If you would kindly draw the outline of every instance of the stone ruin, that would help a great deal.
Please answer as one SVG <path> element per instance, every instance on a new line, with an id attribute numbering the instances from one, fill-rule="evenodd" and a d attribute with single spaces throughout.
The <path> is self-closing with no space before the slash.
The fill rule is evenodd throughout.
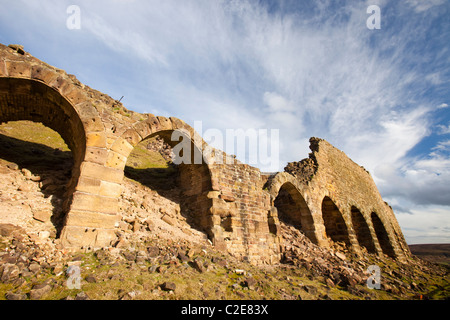
<path id="1" fill-rule="evenodd" d="M 280 243 L 283 235 L 282 222 L 295 228 L 320 247 L 328 248 L 337 243 L 358 254 L 364 251 L 380 255 L 386 255 L 405 263 L 410 256 L 410 252 L 392 209 L 382 198 L 370 174 L 325 140 L 311 137 L 309 158 L 287 165 L 284 172 L 264 174 L 257 168 L 242 163 L 222 151 L 214 149 L 201 164 L 179 164 L 179 183 L 183 196 L 182 207 L 192 213 L 192 225 L 206 235 L 215 248 L 256 264 L 273 264 L 279 262 L 282 256 Z M 38 122 L 58 132 L 72 151 L 74 163 L 64 205 L 64 219 L 59 236 L 64 247 L 73 250 L 97 249 L 112 246 L 117 240 L 116 232 L 121 218 L 118 213 L 119 198 L 123 190 L 124 169 L 130 154 L 137 143 L 159 135 L 167 145 L 175 147 L 169 136 L 175 130 L 184 130 L 190 134 L 192 146 L 200 150 L 208 146 L 189 125 L 179 119 L 138 113 L 126 110 L 120 102 L 79 82 L 76 77 L 49 65 L 32 56 L 17 45 L 4 46 L 0 44 L 0 123 L 23 120 Z"/>

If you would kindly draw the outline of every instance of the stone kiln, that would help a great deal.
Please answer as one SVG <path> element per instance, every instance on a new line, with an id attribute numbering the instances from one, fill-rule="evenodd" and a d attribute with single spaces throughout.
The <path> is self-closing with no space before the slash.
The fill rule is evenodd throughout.
<path id="1" fill-rule="evenodd" d="M 343 243 L 358 255 L 363 247 L 370 253 L 384 254 L 404 261 L 410 253 L 392 209 L 382 199 L 369 173 L 327 142 L 317 138 L 311 138 L 311 153 L 308 159 L 288 164 L 285 171 L 268 176 L 261 173 L 259 169 L 243 164 L 219 150 L 214 150 L 202 164 L 180 164 L 180 183 L 184 196 L 183 205 L 194 213 L 194 224 L 207 235 L 215 247 L 257 264 L 280 262 L 280 246 L 281 232 L 280 219 L 298 228 L 315 244 L 325 247 L 330 246 L 332 241 Z M 175 143 L 169 139 L 173 131 L 183 129 L 193 137 L 198 137 L 194 130 L 182 120 L 132 112 L 125 109 L 120 102 L 79 82 L 74 76 L 41 61 L 24 51 L 22 46 L 0 46 L 0 122 L 27 120 L 40 122 L 58 132 L 72 151 L 75 163 L 65 205 L 66 217 L 60 237 L 65 247 L 75 249 L 97 248 L 111 246 L 116 240 L 116 229 L 119 221 L 118 206 L 127 158 L 138 143 L 157 134 L 173 147 Z M 192 145 L 201 151 L 207 145 L 202 139 L 192 138 Z M 228 160 L 217 162 L 218 158 Z"/>

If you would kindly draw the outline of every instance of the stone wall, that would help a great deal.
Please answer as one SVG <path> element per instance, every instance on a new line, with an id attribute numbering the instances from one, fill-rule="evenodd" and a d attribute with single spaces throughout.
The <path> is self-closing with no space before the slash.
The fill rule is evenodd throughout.
<path id="1" fill-rule="evenodd" d="M 309 231 L 314 233 L 316 243 L 322 246 L 330 246 L 331 241 L 344 243 L 356 253 L 360 253 L 361 247 L 365 247 L 369 252 L 383 253 L 396 258 L 403 259 L 410 254 L 400 228 L 391 208 L 383 200 L 369 172 L 355 163 L 342 152 L 334 147 L 324 140 L 316 138 L 310 138 L 312 152 L 308 160 L 289 164 L 285 169 L 293 174 L 285 172 L 277 174 L 268 181 L 267 186 L 272 196 L 272 199 L 276 199 L 282 186 L 289 183 L 295 186 L 299 195 L 305 200 L 310 211 L 310 217 L 314 222 L 314 229 Z M 306 177 L 303 173 L 307 173 Z"/>
<path id="2" fill-rule="evenodd" d="M 363 245 L 370 251 L 402 259 L 409 253 L 406 244 L 391 208 L 383 201 L 370 175 L 341 152 L 322 139 L 311 139 L 312 152 L 309 158 L 287 166 L 286 171 L 269 177 L 262 175 L 259 169 L 244 164 L 221 151 L 209 147 L 189 125 L 179 119 L 138 113 L 125 109 L 121 103 L 79 82 L 76 78 L 31 56 L 20 47 L 0 45 L 0 123 L 15 120 L 30 120 L 42 123 L 59 132 L 73 152 L 75 161 L 65 223 L 61 236 L 64 247 L 76 249 L 89 249 L 109 246 L 115 243 L 119 217 L 118 199 L 122 192 L 122 184 L 126 162 L 134 147 L 142 141 L 157 135 L 173 148 L 178 144 L 170 138 L 173 132 L 183 132 L 193 150 L 210 150 L 201 156 L 201 163 L 192 162 L 180 165 L 180 185 L 183 191 L 182 211 L 190 218 L 193 226 L 204 232 L 216 247 L 236 256 L 257 263 L 274 263 L 280 261 L 281 218 L 291 221 L 315 244 L 326 247 L 333 241 L 343 241 L 357 253 Z"/>

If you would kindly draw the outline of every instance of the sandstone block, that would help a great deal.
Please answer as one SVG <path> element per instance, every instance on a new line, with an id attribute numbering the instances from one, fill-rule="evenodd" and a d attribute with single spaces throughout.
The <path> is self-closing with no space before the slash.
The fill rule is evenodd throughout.
<path id="1" fill-rule="evenodd" d="M 152 114 L 148 114 L 148 119 L 147 121 L 149 124 L 153 133 L 160 131 L 160 124 L 157 117 L 156 117 Z"/>
<path id="2" fill-rule="evenodd" d="M 113 151 L 109 151 L 106 163 L 106 166 L 112 168 L 123 170 L 125 168 L 127 160 L 127 157 Z"/>
<path id="3" fill-rule="evenodd" d="M 72 105 L 75 105 L 80 103 L 88 99 L 82 90 L 77 86 L 73 85 L 70 85 L 65 88 L 64 89 L 63 93 L 67 100 L 70 101 Z"/>
<path id="4" fill-rule="evenodd" d="M 64 91 L 65 88 L 69 86 L 68 80 L 61 76 L 59 76 L 50 83 L 49 85 L 53 88 L 60 92 L 60 93 Z"/>
<path id="5" fill-rule="evenodd" d="M 50 221 L 51 215 L 52 217 L 52 212 L 49 210 L 38 210 L 40 211 L 35 211 L 33 214 L 33 219 L 34 219 L 41 222 L 46 222 Z"/>
<path id="6" fill-rule="evenodd" d="M 159 116 L 157 118 L 159 122 L 160 126 L 160 130 L 173 130 L 172 122 L 167 118 Z"/>
<path id="7" fill-rule="evenodd" d="M 117 198 L 122 194 L 123 189 L 122 185 L 115 183 L 105 181 L 101 181 L 101 184 L 99 194 L 100 196 L 104 196 L 108 197 Z"/>
<path id="8" fill-rule="evenodd" d="M 104 132 L 94 132 L 86 134 L 86 146 L 89 147 L 105 148 L 106 146 L 106 136 Z"/>
<path id="9" fill-rule="evenodd" d="M 186 123 L 183 121 L 175 117 L 171 117 L 169 118 L 172 123 L 172 126 L 174 130 L 179 129 L 185 128 L 186 127 Z"/>
<path id="10" fill-rule="evenodd" d="M 6 69 L 7 67 L 9 77 L 31 78 L 31 65 L 25 62 L 15 61 L 7 61 L 6 64 Z"/>
<path id="11" fill-rule="evenodd" d="M 84 162 L 81 166 L 81 176 L 96 178 L 99 180 L 108 181 L 117 183 L 121 183 L 123 179 L 124 174 L 123 170 L 118 170 L 114 168 L 109 168 L 99 165 L 95 163 L 88 162 Z"/>
<path id="12" fill-rule="evenodd" d="M 100 132 L 104 130 L 104 126 L 101 119 L 98 117 L 91 117 L 93 118 L 87 117 L 81 117 L 80 115 L 80 118 L 83 124 L 84 128 L 86 132 Z"/>
<path id="13" fill-rule="evenodd" d="M 73 201 L 71 206 L 71 210 L 80 211 L 78 210 L 85 211 L 98 212 L 110 214 L 115 215 L 118 211 L 119 207 L 117 198 L 104 197 L 104 196 L 88 194 L 76 192 L 73 197 Z"/>
<path id="14" fill-rule="evenodd" d="M 71 249 L 71 248 L 75 249 L 83 247 L 87 247 L 96 248 L 110 246 L 113 241 L 115 241 L 116 237 L 114 229 L 90 229 L 85 227 L 71 226 L 65 226 L 62 231 L 61 236 L 61 242 L 64 247 Z"/>
<path id="15" fill-rule="evenodd" d="M 128 157 L 131 152 L 134 148 L 134 146 L 124 139 L 122 138 L 118 138 L 111 148 L 111 150 L 116 152 L 126 157 Z"/>
<path id="16" fill-rule="evenodd" d="M 52 70 L 39 65 L 36 65 L 32 67 L 31 74 L 31 78 L 34 79 L 42 81 L 46 83 L 50 83 L 55 80 L 58 76 L 58 74 Z"/>
<path id="17" fill-rule="evenodd" d="M 134 147 L 135 146 L 142 140 L 141 136 L 133 129 L 128 129 L 130 130 L 126 130 L 122 137 L 124 139 L 131 145 Z"/>
<path id="18" fill-rule="evenodd" d="M 91 162 L 102 165 L 106 164 L 108 153 L 107 149 L 105 148 L 89 147 L 89 145 L 86 149 L 85 159 L 84 160 L 88 162 Z"/>
<path id="19" fill-rule="evenodd" d="M 77 191 L 94 194 L 99 194 L 99 192 L 101 184 L 101 180 L 94 178 L 92 178 L 83 176 L 79 178 L 78 184 L 76 188 Z"/>
<path id="20" fill-rule="evenodd" d="M 153 133 L 151 126 L 151 125 L 147 120 L 140 122 L 134 126 L 135 131 L 139 134 L 142 139 L 146 139 L 147 137 Z"/>
<path id="21" fill-rule="evenodd" d="M 74 226 L 90 228 L 114 228 L 117 221 L 118 221 L 118 217 L 115 215 L 104 214 L 96 212 L 82 211 L 71 210 L 67 215 L 66 222 L 66 226 Z"/>

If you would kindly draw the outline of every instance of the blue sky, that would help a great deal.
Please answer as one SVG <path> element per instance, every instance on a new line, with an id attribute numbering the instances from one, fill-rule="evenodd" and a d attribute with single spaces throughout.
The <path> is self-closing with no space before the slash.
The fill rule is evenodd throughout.
<path id="1" fill-rule="evenodd" d="M 370 171 L 384 199 L 391 204 L 409 243 L 450 243 L 450 50 L 450 2 L 445 0 L 365 1 L 262 1 L 162 0 L 158 1 L 120 0 L 105 1 L 23 0 L 10 1 L 0 0 L 0 42 L 7 45 L 13 43 L 24 44 L 25 50 L 44 61 L 77 76 L 80 81 L 117 99 L 124 96 L 122 101 L 127 108 L 139 112 L 178 117 L 193 125 L 195 121 L 202 121 L 203 129 L 279 129 L 279 171 L 289 162 L 301 160 L 309 154 L 308 139 L 312 136 L 324 138 L 347 154 L 356 162 Z M 367 9 L 372 4 L 381 8 L 381 30 L 370 30 L 366 27 Z M 79 5 L 81 30 L 69 30 L 66 25 L 68 5 Z M 238 158 L 246 161 L 246 154 L 238 154 Z"/>

